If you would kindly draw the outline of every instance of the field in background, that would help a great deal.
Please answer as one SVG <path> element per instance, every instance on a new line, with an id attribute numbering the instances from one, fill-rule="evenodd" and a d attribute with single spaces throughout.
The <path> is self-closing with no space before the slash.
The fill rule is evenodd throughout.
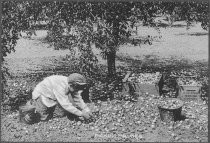
<path id="1" fill-rule="evenodd" d="M 186 24 L 183 22 L 175 22 L 173 26 L 171 27 L 165 27 L 167 28 L 160 27 L 160 34 L 154 29 L 153 28 L 141 27 L 138 28 L 138 34 L 143 36 L 150 35 L 156 37 L 154 36 L 161 36 L 163 37 L 159 39 L 155 41 L 154 41 L 152 45 L 146 44 L 147 45 L 134 46 L 130 45 L 129 47 L 126 45 L 122 46 L 119 51 L 119 54 L 127 54 L 130 56 L 142 59 L 144 56 L 148 55 L 152 55 L 157 56 L 160 58 L 166 58 L 175 57 L 179 59 L 184 58 L 194 61 L 198 60 L 202 60 L 207 61 L 208 59 L 208 31 L 203 30 L 200 25 L 199 23 L 194 25 L 188 31 L 186 28 Z"/>
<path id="2" fill-rule="evenodd" d="M 135 46 L 130 44 L 125 44 L 120 47 L 118 53 L 117 51 L 117 56 L 122 58 L 125 57 L 129 57 L 132 59 L 138 59 L 142 60 L 146 57 L 162 59 L 170 59 L 171 57 L 177 59 L 177 60 L 186 59 L 193 62 L 196 61 L 208 61 L 208 32 L 202 29 L 199 23 L 195 25 L 188 30 L 186 28 L 186 24 L 183 22 L 175 22 L 172 27 L 160 27 L 160 34 L 154 28 L 142 27 L 144 26 L 138 27 L 138 36 L 145 36 L 150 35 L 153 37 L 157 37 L 161 36 L 162 38 L 153 40 L 152 45 L 147 44 L 143 44 Z M 6 58 L 6 62 L 8 66 L 13 73 L 20 72 L 24 72 L 29 70 L 38 69 L 43 66 L 52 65 L 52 59 L 63 57 L 69 54 L 69 50 L 54 50 L 54 48 L 48 46 L 50 45 L 43 41 L 47 34 L 47 32 L 43 30 L 36 31 L 37 36 L 33 35 L 31 39 L 24 39 L 22 38 L 18 40 L 18 44 L 15 48 L 16 52 L 9 54 Z M 94 51 L 97 55 L 99 60 L 101 64 L 106 64 L 106 61 L 102 59 L 100 55 L 98 50 L 94 48 Z M 121 61 L 117 60 L 117 65 L 127 64 Z"/>

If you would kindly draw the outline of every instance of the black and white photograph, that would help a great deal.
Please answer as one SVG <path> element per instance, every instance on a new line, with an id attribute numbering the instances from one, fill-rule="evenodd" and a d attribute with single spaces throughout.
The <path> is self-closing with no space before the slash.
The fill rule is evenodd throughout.
<path id="1" fill-rule="evenodd" d="M 95 1 L 81 0 L 53 0 L 49 1 L 35 0 L 2 0 L 1 5 L 1 108 L 1 142 L 208 142 L 208 112 L 209 78 L 208 62 L 209 58 L 209 0 L 179 0 L 175 1 L 165 0 L 120 0 L 116 1 L 102 0 Z"/>

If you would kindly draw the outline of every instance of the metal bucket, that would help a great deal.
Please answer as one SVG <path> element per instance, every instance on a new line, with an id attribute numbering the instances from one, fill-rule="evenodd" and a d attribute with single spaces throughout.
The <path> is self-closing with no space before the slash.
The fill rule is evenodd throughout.
<path id="1" fill-rule="evenodd" d="M 164 100 L 175 100 L 181 103 L 180 104 L 180 105 L 175 108 L 171 109 L 169 108 L 165 108 L 159 105 L 158 106 L 159 111 L 161 120 L 165 122 L 177 121 L 181 119 L 181 114 L 183 103 L 182 101 L 176 98 L 168 98 Z"/>

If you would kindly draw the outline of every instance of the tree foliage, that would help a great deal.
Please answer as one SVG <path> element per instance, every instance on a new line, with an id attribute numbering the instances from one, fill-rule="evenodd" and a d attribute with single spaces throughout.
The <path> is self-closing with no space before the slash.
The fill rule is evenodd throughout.
<path id="1" fill-rule="evenodd" d="M 144 1 L 140 2 L 74 2 L 54 1 L 50 2 L 34 1 L 24 1 L 20 2 L 12 1 L 2 1 L 2 46 L 3 58 L 12 51 L 14 51 L 14 48 L 18 39 L 18 33 L 23 30 L 32 29 L 36 29 L 36 22 L 43 20 L 47 22 L 48 40 L 58 49 L 70 49 L 70 51 L 75 53 L 74 49 L 77 47 L 80 53 L 80 65 L 83 65 L 80 70 L 94 73 L 97 68 L 97 59 L 93 52 L 92 44 L 101 51 L 102 57 L 107 58 L 108 72 L 109 76 L 111 77 L 115 75 L 115 62 L 116 52 L 120 45 L 124 43 L 126 38 L 130 36 L 130 31 L 128 27 L 133 27 L 136 22 L 143 21 L 143 25 L 153 26 L 157 26 L 154 20 L 156 16 L 170 15 L 172 22 L 178 17 L 187 22 L 188 26 L 190 26 L 192 22 L 201 22 L 202 27 L 207 30 L 209 22 L 208 13 L 208 2 L 167 2 L 163 1 L 145 2 Z"/>
<path id="2" fill-rule="evenodd" d="M 193 23 L 191 22 L 201 22 L 201 25 L 203 29 L 207 30 L 209 22 L 209 16 L 208 18 L 209 8 L 209 2 L 205 1 L 197 2 L 193 2 L 194 1 L 190 2 L 172 2 L 174 3 L 167 2 L 163 2 L 161 3 L 161 7 L 163 7 L 164 13 L 168 14 L 175 18 L 175 17 L 179 17 L 181 20 L 185 20 L 187 22 L 187 26 L 189 26 Z"/>
<path id="3" fill-rule="evenodd" d="M 17 24 L 18 22 L 18 16 L 17 7 L 15 2 L 3 2 L 2 5 L 2 13 L 1 26 L 2 24 L 1 33 L 2 33 L 1 38 L 1 51 L 2 55 L 1 57 L 1 61 L 4 61 L 4 57 L 8 56 L 6 55 L 16 50 L 14 48 L 17 42 L 18 38 L 18 33 L 19 25 Z M 6 82 L 5 77 L 9 74 L 7 69 L 3 66 L 1 66 L 2 75 L 1 76 L 2 79 L 1 84 L 5 85 Z"/>

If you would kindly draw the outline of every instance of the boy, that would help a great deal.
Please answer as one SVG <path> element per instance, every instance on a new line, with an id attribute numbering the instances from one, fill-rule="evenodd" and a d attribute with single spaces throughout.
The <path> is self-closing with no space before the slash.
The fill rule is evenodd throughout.
<path id="1" fill-rule="evenodd" d="M 34 116 L 35 115 L 30 113 L 33 111 L 37 114 L 39 115 L 39 120 L 44 121 L 48 120 L 49 118 L 56 117 L 62 117 L 64 116 L 66 112 L 68 112 L 77 116 L 81 118 L 82 119 L 89 119 L 92 115 L 91 111 L 90 110 L 83 100 L 81 94 L 86 87 L 87 85 L 86 78 L 80 74 L 76 73 L 74 73 L 69 75 L 69 77 L 58 75 L 54 75 L 47 77 L 37 85 L 32 93 L 32 101 L 27 103 L 29 108 L 28 109 L 23 117 L 25 122 L 28 123 L 33 122 Z M 36 109 L 34 110 L 30 110 L 34 108 Z"/>

